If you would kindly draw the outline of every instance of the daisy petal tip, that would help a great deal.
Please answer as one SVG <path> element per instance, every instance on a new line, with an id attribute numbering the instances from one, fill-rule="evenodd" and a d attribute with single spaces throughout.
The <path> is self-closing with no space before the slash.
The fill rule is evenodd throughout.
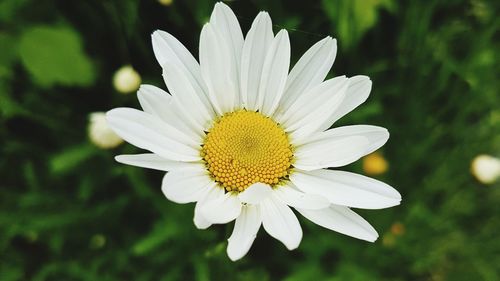
<path id="1" fill-rule="evenodd" d="M 377 234 L 366 239 L 365 241 L 372 243 L 375 243 L 378 239 L 379 237 L 378 232 Z"/>
<path id="2" fill-rule="evenodd" d="M 325 41 L 325 45 L 327 44 L 331 47 L 336 47 L 337 43 L 336 39 L 330 36 L 328 36 L 324 38 L 323 41 Z"/>
<path id="3" fill-rule="evenodd" d="M 271 23 L 271 18 L 268 12 L 266 11 L 260 11 L 256 17 L 256 21 L 263 23 L 268 22 L 270 25 Z"/>
<path id="4" fill-rule="evenodd" d="M 227 4 L 222 1 L 220 1 L 216 3 L 214 7 L 214 12 L 217 9 L 227 9 L 231 11 L 232 13 L 232 10 Z"/>
<path id="5" fill-rule="evenodd" d="M 301 239 L 295 240 L 297 241 L 290 242 L 287 244 L 285 244 L 285 247 L 290 251 L 297 249 L 300 245 L 302 239 L 302 235 L 300 238 Z"/>
<path id="6" fill-rule="evenodd" d="M 229 258 L 232 262 L 235 262 L 241 259 L 244 256 L 241 256 L 229 250 L 229 247 L 228 247 L 226 252 Z"/>
<path id="7" fill-rule="evenodd" d="M 211 225 L 210 223 L 206 222 L 201 222 L 194 218 L 193 217 L 193 222 L 196 228 L 200 230 L 204 230 L 209 228 Z"/>
<path id="8" fill-rule="evenodd" d="M 151 37 L 154 39 L 156 37 L 160 35 L 161 30 L 157 30 L 159 29 L 155 30 L 151 33 Z"/>
<path id="9" fill-rule="evenodd" d="M 286 29 L 282 29 L 277 33 L 276 37 L 280 36 L 284 36 L 286 38 L 290 37 L 289 36 L 288 31 Z"/>
<path id="10" fill-rule="evenodd" d="M 114 158 L 115 161 L 119 163 L 123 163 L 123 155 L 116 155 Z"/>
<path id="11" fill-rule="evenodd" d="M 247 251 L 241 251 L 243 250 L 239 249 L 238 248 L 239 245 L 234 245 L 236 244 L 231 241 L 231 238 L 229 238 L 228 240 L 227 238 L 228 244 L 228 245 L 226 249 L 226 252 L 228 256 L 231 261 L 235 262 L 241 259 L 246 255 Z"/>
<path id="12" fill-rule="evenodd" d="M 372 243 L 376 242 L 377 239 L 378 241 L 379 236 L 378 232 L 372 227 L 368 228 L 370 229 L 365 229 L 365 233 L 359 233 L 358 236 L 352 236 L 354 237 L 358 239 Z M 349 235 L 347 236 L 351 236 L 352 235 Z"/>

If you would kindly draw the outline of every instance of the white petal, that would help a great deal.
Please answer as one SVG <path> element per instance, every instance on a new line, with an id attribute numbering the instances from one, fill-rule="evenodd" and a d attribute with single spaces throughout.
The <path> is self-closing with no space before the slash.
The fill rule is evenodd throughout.
<path id="1" fill-rule="evenodd" d="M 349 126 L 346 126 L 334 128 L 314 135 L 308 138 L 307 144 L 319 143 L 333 139 L 338 138 L 343 138 L 353 136 L 365 137 L 369 143 L 366 147 L 365 155 L 373 152 L 385 144 L 389 138 L 389 132 L 385 128 L 376 126 L 368 125 L 353 125 Z"/>
<path id="2" fill-rule="evenodd" d="M 267 12 L 260 12 L 253 22 L 244 42 L 241 61 L 241 73 L 240 86 L 242 101 L 245 108 L 252 110 L 258 110 L 257 103 L 259 87 L 261 79 L 262 70 L 267 52 L 274 37 L 271 19 Z"/>
<path id="3" fill-rule="evenodd" d="M 211 188 L 207 189 L 205 195 L 198 201 L 196 203 L 194 210 L 194 216 L 193 221 L 195 225 L 198 229 L 205 229 L 211 226 L 213 224 L 205 218 L 200 211 L 201 209 L 206 203 L 216 199 L 216 198 L 223 197 L 225 193 L 224 189 L 218 186 L 218 185 L 213 188 Z"/>
<path id="4" fill-rule="evenodd" d="M 162 67 L 168 62 L 170 64 L 174 64 L 179 67 L 189 80 L 197 93 L 202 93 L 207 101 L 208 92 L 201 76 L 200 67 L 197 61 L 187 49 L 172 35 L 166 32 L 157 30 L 152 35 L 153 50 L 159 63 Z"/>
<path id="5" fill-rule="evenodd" d="M 291 209 L 285 204 L 276 199 L 272 197 L 272 196 L 261 202 L 260 207 L 263 225 L 264 228 L 273 238 L 280 240 L 290 251 L 298 247 L 302 238 L 302 230 L 299 221 Z"/>
<path id="6" fill-rule="evenodd" d="M 255 239 L 261 224 L 261 219 L 260 212 L 258 207 L 254 205 L 247 205 L 242 207 L 241 213 L 236 220 L 234 228 L 232 233 L 228 241 L 227 253 L 230 259 L 234 261 L 241 259 L 249 250 Z"/>
<path id="7" fill-rule="evenodd" d="M 315 86 L 303 93 L 281 114 L 276 114 L 275 117 L 288 131 L 296 130 L 299 126 L 295 123 L 311 114 L 311 112 L 316 110 L 320 107 L 325 105 L 328 101 L 334 100 L 338 100 L 336 103 L 340 104 L 342 100 L 344 92 L 348 85 L 348 78 L 345 76 L 339 76 L 323 82 Z"/>
<path id="8" fill-rule="evenodd" d="M 338 167 L 346 165 L 356 161 L 366 154 L 366 150 L 370 143 L 368 139 L 362 136 L 346 136 L 342 137 L 330 138 L 319 141 L 298 146 L 294 154 L 296 159 L 295 163 L 293 164 L 296 168 L 307 171 L 330 167 Z"/>
<path id="9" fill-rule="evenodd" d="M 360 216 L 348 208 L 346 207 L 333 205 L 329 208 L 320 210 L 315 210 L 297 209 L 303 216 L 314 223 L 331 230 L 356 238 L 372 242 L 374 242 L 378 237 L 376 230 L 366 221 Z"/>
<path id="10" fill-rule="evenodd" d="M 320 132 L 321 131 L 328 129 L 332 124 L 364 102 L 368 97 L 371 91 L 372 83 L 369 78 L 370 77 L 360 75 L 349 78 L 349 86 L 346 92 L 346 96 L 341 104 L 337 110 L 333 111 L 329 117 L 325 119 L 323 123 L 320 128 Z"/>
<path id="11" fill-rule="evenodd" d="M 288 185 L 280 186 L 274 189 L 274 196 L 276 197 L 286 204 L 290 206 L 295 208 L 308 209 L 323 209 L 329 207 L 330 203 L 327 199 L 319 195 L 313 194 L 304 193 L 291 186 L 295 186 L 291 183 L 286 184 Z"/>
<path id="12" fill-rule="evenodd" d="M 141 85 L 138 91 L 138 98 L 142 108 L 145 112 L 160 118 L 164 122 L 169 124 L 175 127 L 181 131 L 187 134 L 194 139 L 201 141 L 204 136 L 203 131 L 192 127 L 186 121 L 186 119 L 177 105 L 175 104 L 172 96 L 166 92 L 159 88 L 151 85 Z"/>
<path id="13" fill-rule="evenodd" d="M 259 203 L 266 198 L 272 193 L 272 189 L 269 185 L 261 183 L 256 183 L 250 186 L 242 192 L 238 194 L 239 199 L 244 203 L 253 204 L 257 204 Z"/>
<path id="14" fill-rule="evenodd" d="M 391 207 L 400 204 L 401 196 L 394 188 L 380 181 L 367 177 L 361 175 L 343 171 L 325 170 L 307 172 L 297 171 L 290 176 L 293 183 L 301 190 L 307 193 L 315 194 L 323 196 L 334 204 L 367 209 L 377 209 Z"/>
<path id="15" fill-rule="evenodd" d="M 186 162 L 174 161 L 163 158 L 153 153 L 144 153 L 146 154 L 123 155 L 119 155 L 114 158 L 117 162 L 138 167 L 146 168 L 164 171 L 170 171 L 175 169 L 186 168 L 190 167 L 195 164 L 192 162 Z"/>
<path id="16" fill-rule="evenodd" d="M 206 219 L 212 223 L 224 224 L 229 222 L 233 220 L 238 217 L 241 211 L 241 207 L 242 205 L 236 194 L 231 192 L 227 192 L 224 196 L 219 197 L 214 200 L 207 202 L 201 209 L 202 214 Z"/>
<path id="17" fill-rule="evenodd" d="M 302 94 L 311 88 L 317 85 L 323 81 L 327 75 L 334 62 L 337 50 L 337 45 L 336 40 L 330 37 L 326 37 L 312 46 L 299 60 L 292 69 L 289 74 L 282 103 L 283 109 L 287 108 Z"/>
<path id="18" fill-rule="evenodd" d="M 311 134 L 318 131 L 318 129 L 331 112 L 338 108 L 345 96 L 345 92 L 348 86 L 348 79 L 344 76 L 340 76 L 326 81 L 316 86 L 298 98 L 281 117 L 277 116 L 278 122 L 282 123 L 286 131 L 291 133 L 291 138 L 296 144 L 302 142 Z"/>
<path id="19" fill-rule="evenodd" d="M 209 23 L 206 23 L 201 31 L 199 52 L 201 72 L 203 79 L 207 86 L 210 100 L 216 112 L 221 115 L 227 112 L 232 112 L 238 102 L 239 96 L 239 86 L 237 74 L 236 64 L 233 56 L 229 55 L 231 51 L 224 37 Z"/>
<path id="20" fill-rule="evenodd" d="M 172 113 L 168 109 L 171 105 L 172 99 L 171 95 L 159 88 L 151 85 L 141 85 L 137 93 L 140 104 L 144 111 L 155 116 L 159 117 L 162 121 L 167 122 L 172 118 Z"/>
<path id="21" fill-rule="evenodd" d="M 368 125 L 356 125 L 336 128 L 310 136 L 305 140 L 302 141 L 306 144 L 297 146 L 295 155 L 297 159 L 295 167 L 304 170 L 311 170 L 329 167 L 337 167 L 349 164 L 357 160 L 361 157 L 374 151 L 381 147 L 389 139 L 389 133 L 385 128 Z"/>
<path id="22" fill-rule="evenodd" d="M 107 120 L 111 128 L 121 137 L 128 142 L 136 146 L 153 152 L 167 159 L 178 161 L 196 161 L 201 159 L 199 152 L 195 147 L 200 146 L 197 142 L 169 124 L 165 123 L 151 115 L 141 111 L 129 108 L 117 108 L 107 112 Z"/>
<path id="23" fill-rule="evenodd" d="M 276 36 L 272 42 L 267 53 L 262 70 L 261 79 L 259 90 L 259 103 L 261 111 L 264 115 L 271 116 L 276 109 L 283 94 L 287 79 L 290 62 L 290 44 L 288 34 L 286 30 L 281 30 Z"/>
<path id="24" fill-rule="evenodd" d="M 200 131 L 206 130 L 210 126 L 215 114 L 211 106 L 208 101 L 204 102 L 200 97 L 204 94 L 199 94 L 181 70 L 174 64 L 170 64 L 167 62 L 164 67 L 163 77 L 167 86 L 172 94 L 173 99 L 179 103 L 178 107 L 183 109 L 184 119 L 189 119 L 194 127 Z"/>
<path id="25" fill-rule="evenodd" d="M 164 176 L 162 184 L 162 190 L 165 196 L 171 201 L 182 204 L 197 201 L 204 197 L 207 189 L 211 188 L 215 188 L 216 182 L 212 180 L 207 173 L 205 167 L 201 164 L 193 164 L 191 168 L 177 169 L 169 172 Z"/>
<path id="26" fill-rule="evenodd" d="M 216 3 L 210 19 L 210 23 L 213 24 L 214 28 L 218 30 L 228 45 L 230 52 L 225 55 L 232 55 L 234 62 L 236 65 L 236 72 L 239 71 L 242 48 L 244 40 L 240 25 L 235 15 L 229 6 L 221 2 Z"/>

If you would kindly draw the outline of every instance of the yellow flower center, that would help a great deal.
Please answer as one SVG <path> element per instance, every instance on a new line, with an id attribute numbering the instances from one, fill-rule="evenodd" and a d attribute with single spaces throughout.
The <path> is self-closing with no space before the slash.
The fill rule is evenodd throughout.
<path id="1" fill-rule="evenodd" d="M 202 148 L 202 156 L 211 175 L 215 180 L 228 191 L 242 191 L 251 185 L 257 182 L 273 185 L 277 184 L 288 175 L 293 158 L 292 147 L 284 130 L 273 120 L 257 112 L 240 110 L 225 115 L 216 121 L 212 128 L 208 132 Z"/>

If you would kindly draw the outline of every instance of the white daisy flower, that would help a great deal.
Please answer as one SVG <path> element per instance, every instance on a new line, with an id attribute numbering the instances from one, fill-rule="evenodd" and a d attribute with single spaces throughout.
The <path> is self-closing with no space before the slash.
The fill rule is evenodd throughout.
<path id="1" fill-rule="evenodd" d="M 128 142 L 152 153 L 116 156 L 118 162 L 140 167 L 168 171 L 163 180 L 162 190 L 167 198 L 178 203 L 196 202 L 194 213 L 194 224 L 202 230 L 213 224 L 224 224 L 235 220 L 234 230 L 228 241 L 227 254 L 233 260 L 238 260 L 248 252 L 261 225 L 273 237 L 279 240 L 290 250 L 297 248 L 302 238 L 302 229 L 292 207 L 304 217 L 321 226 L 362 240 L 375 241 L 379 235 L 371 225 L 349 208 L 378 209 L 399 205 L 401 198 L 400 194 L 387 184 L 358 174 L 328 169 L 349 164 L 381 147 L 388 140 L 389 134 L 385 128 L 366 125 L 348 126 L 328 129 L 333 123 L 365 101 L 371 89 L 371 82 L 367 76 L 337 77 L 324 81 L 335 59 L 337 48 L 335 39 L 328 37 L 315 44 L 306 52 L 289 72 L 290 56 L 290 44 L 287 31 L 282 29 L 274 36 L 270 16 L 265 12 L 258 13 L 245 39 L 233 11 L 224 3 L 217 3 L 208 23 L 202 28 L 199 49 L 199 63 L 180 42 L 167 32 L 157 31 L 152 34 L 153 50 L 163 70 L 163 76 L 170 94 L 154 86 L 142 85 L 138 93 L 139 101 L 144 111 L 128 108 L 117 108 L 108 112 L 107 118 L 114 131 Z"/>

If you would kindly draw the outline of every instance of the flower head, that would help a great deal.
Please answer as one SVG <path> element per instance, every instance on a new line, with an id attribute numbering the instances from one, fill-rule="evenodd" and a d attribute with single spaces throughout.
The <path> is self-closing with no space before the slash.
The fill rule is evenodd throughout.
<path id="1" fill-rule="evenodd" d="M 162 190 L 167 198 L 178 203 L 196 202 L 194 213 L 194 224 L 202 230 L 213 224 L 224 224 L 235 220 L 234 228 L 229 240 L 227 252 L 232 260 L 240 259 L 248 252 L 261 225 L 273 237 L 279 240 L 290 250 L 298 247 L 302 238 L 302 229 L 292 207 L 304 217 L 321 226 L 362 240 L 375 241 L 379 235 L 369 224 L 349 207 L 372 209 L 385 208 L 400 204 L 401 196 L 397 191 L 385 183 L 353 173 L 327 169 L 349 164 L 381 147 L 390 135 L 385 128 L 367 125 L 348 126 L 329 129 L 333 123 L 365 101 L 371 89 L 371 82 L 367 76 L 337 77 L 324 81 L 335 59 L 337 48 L 335 39 L 327 37 L 313 45 L 300 59 L 290 71 L 290 44 L 287 31 L 283 29 L 274 35 L 270 16 L 265 12 L 259 12 L 245 38 L 234 14 L 226 4 L 217 3 L 210 19 L 201 31 L 199 63 L 180 42 L 167 32 L 157 30 L 152 36 L 154 54 L 163 69 L 163 76 L 170 93 L 149 85 L 142 85 L 138 93 L 139 101 L 144 111 L 127 108 L 112 109 L 107 116 L 112 128 L 128 142 L 151 153 L 116 156 L 118 162 L 141 167 L 167 171 L 162 183 Z"/>

